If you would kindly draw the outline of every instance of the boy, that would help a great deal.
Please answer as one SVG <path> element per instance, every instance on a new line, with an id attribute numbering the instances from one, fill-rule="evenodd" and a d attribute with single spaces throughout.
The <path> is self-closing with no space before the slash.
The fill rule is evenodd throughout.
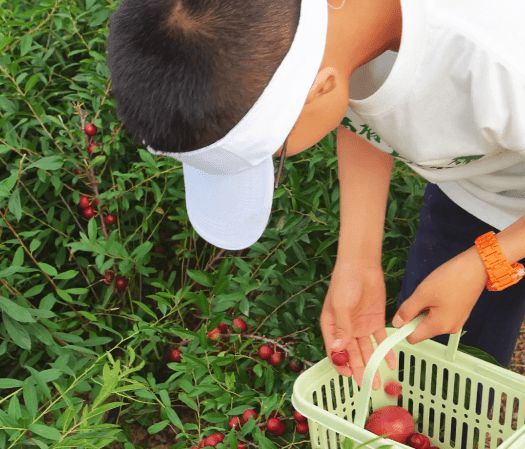
<path id="1" fill-rule="evenodd" d="M 183 162 L 188 214 L 194 228 L 206 240 L 225 249 L 242 249 L 256 242 L 266 227 L 271 209 L 274 184 L 272 155 L 291 156 L 311 147 L 338 126 L 338 152 L 341 193 L 341 225 L 337 259 L 321 316 L 321 326 L 327 351 L 348 351 L 350 363 L 336 370 L 361 382 L 364 366 L 373 352 L 372 337 L 379 343 L 385 339 L 385 285 L 380 259 L 387 196 L 394 156 L 400 158 L 429 181 L 421 214 L 421 224 L 411 250 L 400 299 L 401 306 L 392 324 L 399 326 L 428 309 L 428 316 L 409 339 L 412 343 L 466 328 L 464 342 L 490 351 L 503 365 L 508 364 L 525 311 L 525 282 L 518 283 L 525 273 L 517 261 L 525 257 L 525 66 L 523 57 L 525 4 L 520 0 L 505 0 L 495 3 L 484 0 L 335 0 L 221 0 L 125 0 L 111 20 L 108 59 L 119 114 L 127 129 L 154 154 L 170 156 Z M 386 360 L 392 368 L 396 362 L 391 353 Z M 487 284 L 497 292 L 485 290 Z"/>

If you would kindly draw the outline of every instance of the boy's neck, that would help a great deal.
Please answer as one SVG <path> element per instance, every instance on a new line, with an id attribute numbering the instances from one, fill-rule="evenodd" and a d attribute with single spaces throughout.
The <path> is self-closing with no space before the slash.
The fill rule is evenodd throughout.
<path id="1" fill-rule="evenodd" d="M 400 0 L 347 0 L 345 7 L 340 10 L 332 10 L 332 23 L 330 33 L 333 33 L 331 41 L 337 43 L 332 50 L 336 58 L 342 58 L 348 68 L 349 77 L 353 71 L 362 65 L 367 63 L 387 50 L 398 51 L 402 32 L 402 18 Z"/>

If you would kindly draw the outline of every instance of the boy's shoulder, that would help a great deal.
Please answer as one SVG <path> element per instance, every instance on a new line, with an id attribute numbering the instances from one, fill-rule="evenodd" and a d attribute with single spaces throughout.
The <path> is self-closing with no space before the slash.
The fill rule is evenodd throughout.
<path id="1" fill-rule="evenodd" d="M 400 0 L 409 8 L 414 1 L 422 1 L 425 13 L 425 19 L 430 29 L 433 29 L 434 35 L 457 45 L 465 45 L 466 49 L 469 44 L 490 53 L 504 64 L 509 64 L 520 70 L 525 76 L 525 59 L 515 57 L 522 54 L 525 43 L 525 28 L 522 23 L 525 16 L 525 2 L 521 0 L 500 0 L 496 2 L 492 0 Z"/>

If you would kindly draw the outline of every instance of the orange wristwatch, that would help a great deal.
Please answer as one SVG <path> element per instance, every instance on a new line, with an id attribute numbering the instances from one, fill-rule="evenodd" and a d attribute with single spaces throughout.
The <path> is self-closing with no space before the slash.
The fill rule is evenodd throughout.
<path id="1" fill-rule="evenodd" d="M 488 291 L 501 291 L 512 285 L 518 283 L 521 279 L 525 277 L 525 268 L 523 264 L 519 263 L 512 264 L 507 260 L 502 251 L 494 232 L 491 231 L 478 237 L 475 242 L 478 252 L 486 268 L 489 279 L 486 286 Z"/>

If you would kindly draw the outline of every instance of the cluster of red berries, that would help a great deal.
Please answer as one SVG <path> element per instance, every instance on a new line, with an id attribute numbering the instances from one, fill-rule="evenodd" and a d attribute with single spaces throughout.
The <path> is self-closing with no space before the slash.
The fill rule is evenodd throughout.
<path id="1" fill-rule="evenodd" d="M 94 141 L 93 138 L 97 133 L 97 129 L 95 125 L 91 123 L 87 123 L 84 128 L 84 131 L 88 139 L 88 144 L 87 151 L 89 155 L 92 155 L 95 150 L 97 149 L 97 145 Z"/>
<path id="2" fill-rule="evenodd" d="M 215 433 L 201 440 L 198 446 L 193 446 L 192 449 L 195 449 L 207 447 L 215 447 L 224 440 L 225 436 L 224 434 L 219 432 L 220 433 Z M 238 443 L 238 448 L 241 449 L 246 449 L 246 445 L 242 446 L 241 447 L 241 443 Z"/>
<path id="3" fill-rule="evenodd" d="M 259 357 L 264 360 L 267 360 L 272 366 L 276 367 L 280 365 L 283 359 L 284 354 L 282 350 L 278 347 L 274 350 L 270 345 L 264 344 L 259 347 L 258 352 Z M 297 373 L 302 371 L 303 367 L 302 363 L 296 359 L 292 359 L 289 363 L 290 370 Z"/>
<path id="4" fill-rule="evenodd" d="M 128 279 L 124 277 L 119 275 L 115 277 L 115 274 L 113 270 L 109 269 L 105 271 L 104 276 L 102 280 L 102 282 L 108 286 L 112 284 L 113 280 L 115 281 L 115 287 L 118 291 L 122 292 L 125 291 L 128 285 Z"/>
<path id="5" fill-rule="evenodd" d="M 244 319 L 237 317 L 232 320 L 232 326 L 224 322 L 220 322 L 217 327 L 211 330 L 207 333 L 208 338 L 215 341 L 219 340 L 221 337 L 229 335 L 233 329 L 242 334 L 247 331 L 248 327 Z M 277 367 L 283 362 L 284 353 L 282 349 L 278 348 L 274 351 L 269 345 L 264 344 L 259 347 L 258 352 L 259 357 L 264 360 L 268 360 L 271 365 Z M 181 362 L 181 351 L 177 348 L 172 348 L 169 352 L 167 357 L 170 362 Z M 303 369 L 303 365 L 298 359 L 292 359 L 289 363 L 290 370 L 298 373 Z"/>
<path id="6" fill-rule="evenodd" d="M 91 202 L 89 198 L 85 195 L 81 195 L 79 202 L 79 205 L 82 210 L 82 214 L 86 219 L 90 219 L 94 217 L 96 213 L 95 209 L 98 204 L 98 200 L 96 200 L 96 199 Z"/>
<path id="7" fill-rule="evenodd" d="M 267 360 L 271 365 L 275 367 L 279 366 L 283 359 L 283 352 L 279 348 L 273 349 L 268 345 L 260 345 L 258 352 L 259 357 L 264 360 Z"/>
<path id="8" fill-rule="evenodd" d="M 295 410 L 293 413 L 293 416 L 296 422 L 296 432 L 302 434 L 307 434 L 309 430 L 307 419 L 307 418 L 302 415 L 302 414 Z"/>
<path id="9" fill-rule="evenodd" d="M 220 322 L 217 327 L 208 332 L 208 338 L 215 340 L 219 340 L 222 335 L 228 335 L 231 331 L 231 327 L 226 323 Z M 246 332 L 247 328 L 246 322 L 241 318 L 234 318 L 232 321 L 232 325 L 235 331 L 242 333 Z"/>
<path id="10" fill-rule="evenodd" d="M 284 421 L 280 418 L 276 412 L 272 412 L 269 417 L 266 423 L 266 430 L 270 433 L 276 436 L 282 436 L 286 431 L 286 426 Z M 302 414 L 295 410 L 294 409 L 293 416 L 295 423 L 295 431 L 300 434 L 307 434 L 309 430 L 307 419 Z"/>
<path id="11" fill-rule="evenodd" d="M 257 420 L 258 416 L 257 412 L 253 409 L 249 409 L 244 412 L 243 413 L 241 417 L 237 416 L 235 416 L 230 419 L 228 424 L 230 428 L 237 430 L 238 429 L 244 424 L 248 422 L 250 418 Z"/>
<path id="12" fill-rule="evenodd" d="M 99 204 L 99 200 L 97 199 L 90 201 L 89 197 L 85 195 L 81 195 L 79 202 L 79 205 L 82 210 L 82 214 L 86 219 L 90 219 L 96 216 L 96 208 Z M 117 220 L 116 216 L 112 214 L 106 214 L 104 217 L 104 221 L 106 225 L 110 226 L 115 224 Z"/>

